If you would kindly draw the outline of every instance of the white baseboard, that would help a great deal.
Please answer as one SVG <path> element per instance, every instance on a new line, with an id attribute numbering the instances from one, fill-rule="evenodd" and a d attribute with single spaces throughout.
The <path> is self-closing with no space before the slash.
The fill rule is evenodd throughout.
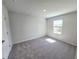
<path id="1" fill-rule="evenodd" d="M 45 33 L 44 35 L 32 36 L 23 40 L 19 40 L 15 42 L 12 43 L 15 44 L 16 44 L 26 41 L 35 39 L 45 36 Z"/>

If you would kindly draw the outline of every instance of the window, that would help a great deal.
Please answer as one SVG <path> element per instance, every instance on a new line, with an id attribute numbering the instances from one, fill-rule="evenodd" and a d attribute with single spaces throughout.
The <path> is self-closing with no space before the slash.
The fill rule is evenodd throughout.
<path id="1" fill-rule="evenodd" d="M 53 33 L 58 34 L 62 34 L 62 30 L 63 24 L 63 20 L 54 20 L 53 23 Z"/>

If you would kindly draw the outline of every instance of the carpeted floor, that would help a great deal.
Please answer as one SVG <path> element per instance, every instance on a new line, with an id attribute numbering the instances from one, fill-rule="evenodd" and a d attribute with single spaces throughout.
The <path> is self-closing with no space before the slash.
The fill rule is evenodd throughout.
<path id="1" fill-rule="evenodd" d="M 57 40 L 53 42 L 50 42 L 46 40 L 48 38 L 46 37 L 42 37 L 40 38 L 31 40 L 21 43 L 14 45 L 10 54 L 8 58 L 9 59 L 75 59 L 75 53 L 76 47 L 65 43 Z"/>

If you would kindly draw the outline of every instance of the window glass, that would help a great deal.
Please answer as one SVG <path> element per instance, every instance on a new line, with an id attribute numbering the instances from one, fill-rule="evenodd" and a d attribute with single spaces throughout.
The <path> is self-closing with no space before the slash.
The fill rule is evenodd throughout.
<path id="1" fill-rule="evenodd" d="M 54 20 L 53 23 L 53 33 L 60 34 L 62 34 L 62 30 L 63 24 L 63 20 Z"/>

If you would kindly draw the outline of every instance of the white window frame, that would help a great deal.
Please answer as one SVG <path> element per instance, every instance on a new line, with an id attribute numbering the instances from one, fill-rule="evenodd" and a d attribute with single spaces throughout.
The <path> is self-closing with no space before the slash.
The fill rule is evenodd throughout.
<path id="1" fill-rule="evenodd" d="M 53 23 L 53 33 L 58 34 L 60 34 L 61 36 L 63 29 L 63 20 L 61 19 L 59 20 L 54 20 Z"/>

